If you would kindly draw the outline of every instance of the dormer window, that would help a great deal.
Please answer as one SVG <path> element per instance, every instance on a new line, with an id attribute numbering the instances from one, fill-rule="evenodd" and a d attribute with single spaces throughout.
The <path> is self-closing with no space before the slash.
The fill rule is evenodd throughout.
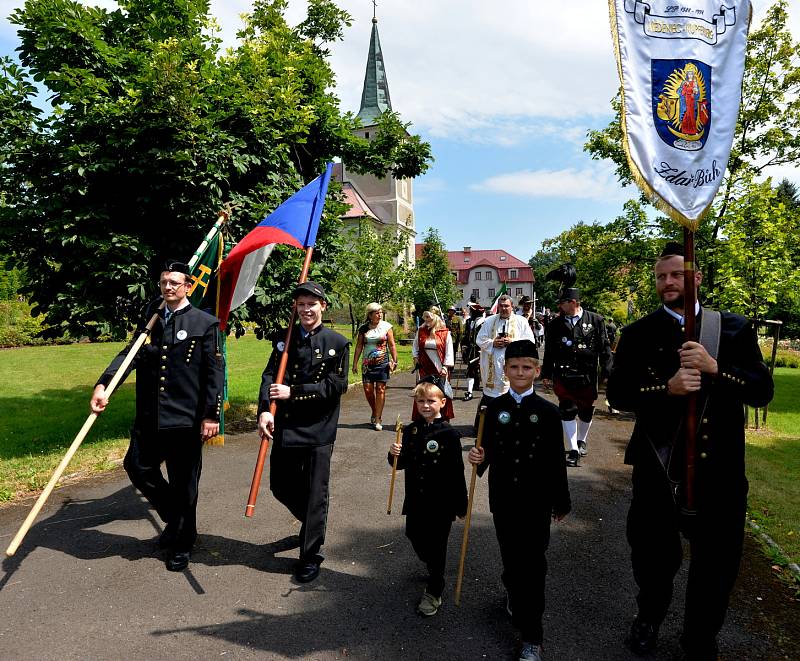
<path id="1" fill-rule="evenodd" d="M 518 278 L 518 270 L 516 269 L 510 269 L 509 272 L 509 279 L 510 279 L 514 280 Z"/>
<path id="2" fill-rule="evenodd" d="M 500 261 L 506 261 L 506 256 L 504 255 L 500 255 L 500 258 L 499 256 Z"/>

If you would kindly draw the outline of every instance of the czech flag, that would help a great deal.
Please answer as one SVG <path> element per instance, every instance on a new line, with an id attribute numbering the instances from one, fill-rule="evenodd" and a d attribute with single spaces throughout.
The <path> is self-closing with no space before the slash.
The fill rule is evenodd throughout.
<path id="1" fill-rule="evenodd" d="M 324 173 L 297 192 L 263 220 L 234 247 L 219 268 L 220 303 L 219 308 L 220 328 L 225 330 L 230 312 L 246 302 L 252 295 L 264 265 L 276 244 L 284 244 L 306 249 L 315 243 L 333 165 L 329 163 Z"/>

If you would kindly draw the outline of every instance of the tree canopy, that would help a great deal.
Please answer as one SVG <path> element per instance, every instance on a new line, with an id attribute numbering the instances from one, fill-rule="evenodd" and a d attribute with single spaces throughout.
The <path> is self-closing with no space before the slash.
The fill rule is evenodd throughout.
<path id="1" fill-rule="evenodd" d="M 0 229 L 0 242 L 11 266 L 24 265 L 29 276 L 24 290 L 37 312 L 45 315 L 51 335 L 123 335 L 135 320 L 142 305 L 154 292 L 160 262 L 168 258 L 188 259 L 214 221 L 218 210 L 231 205 L 230 239 L 238 240 L 271 210 L 322 171 L 326 162 L 339 155 L 355 170 L 379 175 L 417 176 L 426 170 L 431 158 L 430 145 L 411 135 L 396 113 L 381 116 L 376 140 L 366 141 L 352 134 L 358 120 L 340 110 L 326 45 L 341 37 L 351 18 L 331 0 L 309 0 L 307 18 L 294 28 L 285 21 L 286 0 L 255 0 L 232 49 L 222 52 L 207 0 L 120 0 L 118 9 L 110 11 L 69 0 L 28 0 L 9 20 L 19 28 L 19 65 L 7 58 L 0 59 Z M 303 256 L 296 250 L 275 250 L 251 304 L 234 315 L 233 325 L 240 333 L 244 319 L 254 321 L 262 334 L 285 320 L 289 294 Z M 341 242 L 339 235 L 342 204 L 331 195 L 320 228 L 311 275 L 327 283 L 333 282 Z M 51 111 L 34 105 L 37 87 L 48 92 Z"/>
<path id="2" fill-rule="evenodd" d="M 457 300 L 458 294 L 455 284 L 455 279 L 451 272 L 445 246 L 439 232 L 434 228 L 429 228 L 423 237 L 421 253 L 410 276 L 408 288 L 408 298 L 413 304 L 417 316 L 433 305 L 438 305 L 443 313 Z"/>

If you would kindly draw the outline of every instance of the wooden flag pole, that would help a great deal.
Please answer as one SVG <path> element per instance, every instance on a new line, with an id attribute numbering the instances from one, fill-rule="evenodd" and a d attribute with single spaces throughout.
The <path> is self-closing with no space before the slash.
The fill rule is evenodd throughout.
<path id="1" fill-rule="evenodd" d="M 464 569 L 468 543 L 468 539 L 471 521 L 471 517 L 477 473 L 477 465 L 473 465 L 469 489 L 467 509 L 465 520 L 457 578 L 455 593 L 455 604 L 460 607 L 460 600 Z M 476 449 L 481 447 L 487 406 L 482 406 L 479 412 L 479 418 L 478 431 L 475 445 Z"/>
<path id="2" fill-rule="evenodd" d="M 92 426 L 100 415 L 92 412 L 86 420 L 21 526 L 6 550 L 6 554 L 9 558 L 14 555 L 72 458 L 79 448 Z M 150 319 L 145 328 L 134 343 L 120 367 L 115 374 L 105 391 L 109 398 L 113 393 L 158 320 L 159 315 L 157 311 Z M 216 223 L 206 236 L 200 248 L 195 253 L 189 263 L 190 269 L 194 266 L 208 243 L 220 229 L 227 218 L 226 212 L 220 212 Z M 159 310 L 165 305 L 162 300 Z"/>
<path id="3" fill-rule="evenodd" d="M 695 281 L 695 257 L 694 234 L 690 229 L 684 227 L 684 325 L 686 341 L 696 341 L 696 318 L 695 311 L 697 296 Z M 697 393 L 692 392 L 687 397 L 685 443 L 686 462 L 685 469 L 685 512 L 690 515 L 695 513 L 695 488 L 697 412 Z"/>
<path id="4" fill-rule="evenodd" d="M 390 515 L 393 501 L 394 488 L 396 477 L 399 455 L 395 455 L 393 461 L 387 509 L 387 515 Z M 402 446 L 402 433 L 403 425 L 402 425 L 400 416 L 398 413 L 396 424 L 396 436 L 395 443 Z"/>
<path id="5" fill-rule="evenodd" d="M 253 516 L 256 501 L 270 443 L 270 439 L 262 438 L 260 445 L 245 512 L 245 516 L 249 518 Z M 285 377 L 294 323 L 296 319 L 296 308 L 293 304 L 284 343 L 284 350 L 281 355 L 277 372 L 274 382 L 276 384 L 282 384 Z M 313 252 L 313 246 L 306 248 L 305 258 L 297 285 L 306 282 Z M 277 400 L 271 400 L 269 411 L 274 419 L 277 409 Z"/>

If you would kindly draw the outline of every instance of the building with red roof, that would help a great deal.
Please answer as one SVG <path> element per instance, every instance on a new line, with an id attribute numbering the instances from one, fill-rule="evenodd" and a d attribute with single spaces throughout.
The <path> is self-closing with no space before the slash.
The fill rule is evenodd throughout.
<path id="1" fill-rule="evenodd" d="M 460 251 L 448 251 L 448 260 L 451 272 L 455 276 L 461 299 L 455 303 L 456 307 L 464 307 L 470 302 L 470 297 L 474 296 L 478 303 L 486 307 L 492 304 L 497 294 L 505 283 L 509 295 L 514 299 L 515 305 L 523 295 L 533 298 L 535 280 L 532 268 L 525 262 L 503 250 L 474 250 L 468 246 Z M 421 255 L 423 244 L 415 244 L 417 260 Z"/>

